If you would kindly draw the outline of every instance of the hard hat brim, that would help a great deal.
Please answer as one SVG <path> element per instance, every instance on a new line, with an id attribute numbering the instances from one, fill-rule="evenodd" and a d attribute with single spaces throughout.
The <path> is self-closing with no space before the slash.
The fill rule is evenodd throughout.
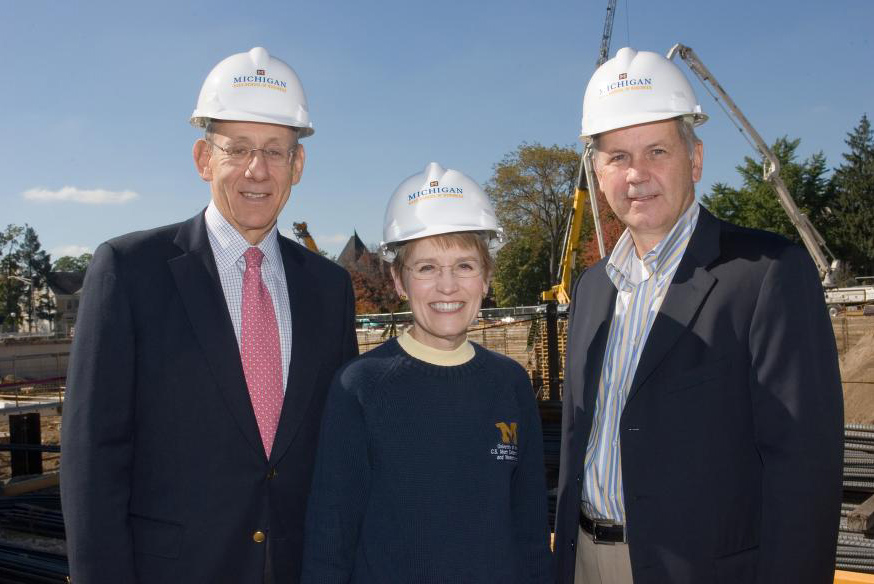
<path id="1" fill-rule="evenodd" d="M 489 252 L 493 257 L 507 242 L 507 238 L 502 228 L 498 227 L 497 230 L 485 228 L 482 226 L 451 226 L 439 225 L 428 228 L 409 237 L 395 240 L 388 242 L 384 241 L 380 243 L 379 249 L 382 259 L 390 263 L 393 262 L 396 256 L 396 251 L 399 246 L 421 239 L 442 235 L 448 235 L 454 233 L 481 232 L 489 234 L 488 243 L 488 248 Z"/>
<path id="2" fill-rule="evenodd" d="M 298 138 L 304 138 L 313 135 L 314 131 L 310 122 L 305 123 L 293 118 L 272 115 L 270 116 L 263 116 L 250 112 L 227 110 L 215 113 L 207 113 L 196 110 L 191 114 L 190 123 L 194 126 L 200 128 L 205 128 L 209 120 L 253 122 L 282 125 L 294 128 L 298 131 Z"/>
<path id="3" fill-rule="evenodd" d="M 594 136 L 607 132 L 624 128 L 683 117 L 692 117 L 695 128 L 708 120 L 709 116 L 701 112 L 690 113 L 676 112 L 641 112 L 636 114 L 625 113 L 620 120 L 611 119 L 602 117 L 597 124 L 590 124 L 591 127 L 584 128 L 580 135 L 580 140 L 584 142 L 590 142 Z"/>

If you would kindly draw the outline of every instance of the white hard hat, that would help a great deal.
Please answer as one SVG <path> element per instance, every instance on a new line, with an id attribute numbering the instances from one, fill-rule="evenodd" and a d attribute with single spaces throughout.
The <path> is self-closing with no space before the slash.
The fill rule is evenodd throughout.
<path id="1" fill-rule="evenodd" d="M 620 128 L 683 116 L 690 116 L 696 126 L 705 122 L 708 116 L 703 113 L 690 83 L 674 63 L 658 53 L 624 47 L 619 50 L 614 58 L 607 61 L 596 70 L 589 82 L 584 95 L 581 138 L 588 141 L 594 135 Z"/>
<path id="2" fill-rule="evenodd" d="M 210 119 L 270 123 L 298 128 L 300 138 L 312 135 L 313 131 L 303 88 L 295 71 L 282 60 L 270 56 L 267 50 L 261 47 L 256 47 L 247 52 L 235 54 L 223 60 L 213 68 L 204 82 L 199 95 L 196 109 L 192 113 L 190 122 L 197 127 L 205 127 Z"/>
<path id="3" fill-rule="evenodd" d="M 430 162 L 422 172 L 412 175 L 403 181 L 393 194 L 386 208 L 380 251 L 384 260 L 389 262 L 394 261 L 396 244 L 424 237 L 456 232 L 483 231 L 489 234 L 488 249 L 493 256 L 505 242 L 505 235 L 497 220 L 494 209 L 487 195 L 473 179 L 458 171 L 444 168 L 436 162 Z"/>

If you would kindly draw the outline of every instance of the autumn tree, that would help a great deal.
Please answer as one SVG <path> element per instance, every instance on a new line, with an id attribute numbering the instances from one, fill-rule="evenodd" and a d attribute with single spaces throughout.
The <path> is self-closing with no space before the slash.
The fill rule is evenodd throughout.
<path id="1" fill-rule="evenodd" d="M 565 238 L 572 211 L 580 163 L 580 154 L 577 148 L 524 143 L 494 166 L 494 174 L 485 189 L 494 203 L 499 220 L 507 233 L 509 242 L 498 254 L 494 285 L 496 301 L 502 306 L 540 303 L 540 294 L 557 282 Z M 577 273 L 600 258 L 595 237 L 594 223 L 587 199 L 584 204 L 580 238 L 573 271 Z M 623 227 L 611 212 L 604 198 L 600 195 L 600 217 L 609 251 Z"/>
<path id="2" fill-rule="evenodd" d="M 495 204 L 499 220 L 513 242 L 515 236 L 536 237 L 538 241 L 532 248 L 539 254 L 541 246 L 548 263 L 545 270 L 550 274 L 557 274 L 565 228 L 572 205 L 579 155 L 573 147 L 550 146 L 524 143 L 494 166 L 494 174 L 486 186 L 486 191 Z"/>
<path id="3" fill-rule="evenodd" d="M 379 255 L 372 251 L 363 254 L 355 261 L 345 266 L 350 275 L 355 296 L 355 314 L 367 314 L 396 312 L 405 309 L 394 288 L 388 264 L 380 259 Z"/>
<path id="4" fill-rule="evenodd" d="M 590 211 L 584 214 L 581 237 L 581 245 L 575 274 L 593 265 L 601 259 L 593 217 Z M 624 231 L 625 227 L 612 211 L 603 193 L 597 190 L 599 216 L 605 248 L 605 255 L 609 255 L 621 235 Z"/>

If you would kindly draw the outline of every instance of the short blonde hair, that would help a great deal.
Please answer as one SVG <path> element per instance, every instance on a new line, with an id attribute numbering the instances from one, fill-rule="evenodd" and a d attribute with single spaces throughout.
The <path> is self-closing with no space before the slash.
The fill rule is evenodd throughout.
<path id="1" fill-rule="evenodd" d="M 394 272 L 399 275 L 403 273 L 403 268 L 409 251 L 416 242 L 428 239 L 434 242 L 437 247 L 444 250 L 450 248 L 475 249 L 483 267 L 483 274 L 485 282 L 489 280 L 494 271 L 494 259 L 489 252 L 487 234 L 479 231 L 469 231 L 467 232 L 456 232 L 441 234 L 413 240 L 399 244 L 395 249 L 396 255 L 391 265 Z"/>

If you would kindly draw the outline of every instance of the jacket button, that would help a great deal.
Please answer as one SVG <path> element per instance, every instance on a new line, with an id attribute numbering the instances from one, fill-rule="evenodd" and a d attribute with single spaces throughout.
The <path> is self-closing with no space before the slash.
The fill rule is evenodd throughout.
<path id="1" fill-rule="evenodd" d="M 570 546 L 571 550 L 575 549 L 575 542 L 572 538 L 570 541 Z"/>
<path id="2" fill-rule="evenodd" d="M 268 479 L 273 479 L 277 476 L 277 472 L 275 468 L 271 468 L 267 476 Z"/>
<path id="3" fill-rule="evenodd" d="M 255 531 L 252 536 L 253 541 L 257 543 L 261 543 L 265 541 L 266 537 L 263 531 Z"/>

